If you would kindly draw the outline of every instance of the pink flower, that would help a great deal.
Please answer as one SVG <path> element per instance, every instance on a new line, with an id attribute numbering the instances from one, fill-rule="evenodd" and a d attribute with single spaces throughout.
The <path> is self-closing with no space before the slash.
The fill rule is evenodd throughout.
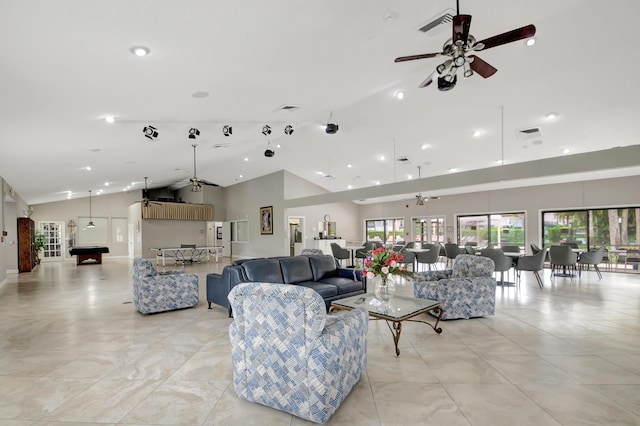
<path id="1" fill-rule="evenodd" d="M 381 272 L 386 275 L 387 274 L 389 273 L 389 268 L 386 266 L 385 266 L 381 268 Z"/>
<path id="2" fill-rule="evenodd" d="M 372 279 L 376 276 L 372 273 L 374 272 L 369 271 L 367 272 L 366 273 L 366 278 L 368 279 Z"/>
<path id="3" fill-rule="evenodd" d="M 395 261 L 397 260 L 391 259 L 389 265 L 390 267 L 394 268 L 398 266 L 398 263 Z"/>

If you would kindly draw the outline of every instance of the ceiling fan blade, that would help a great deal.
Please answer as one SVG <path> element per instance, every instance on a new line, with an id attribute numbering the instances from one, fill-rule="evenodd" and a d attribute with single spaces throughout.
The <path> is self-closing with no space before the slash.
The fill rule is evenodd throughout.
<path id="1" fill-rule="evenodd" d="M 394 60 L 395 63 L 401 62 L 410 61 L 414 60 L 431 58 L 441 56 L 444 54 L 440 53 L 428 53 L 426 54 L 422 54 L 414 55 L 399 57 Z"/>
<path id="2" fill-rule="evenodd" d="M 452 39 L 454 43 L 461 40 L 464 45 L 468 39 L 472 15 L 457 15 L 453 17 L 453 32 Z"/>
<path id="3" fill-rule="evenodd" d="M 478 74 L 484 78 L 490 77 L 496 73 L 497 69 L 480 58 L 475 55 L 470 55 L 469 58 L 472 59 L 469 64 L 471 69 Z"/>
<path id="4" fill-rule="evenodd" d="M 434 74 L 437 72 L 433 71 L 423 82 L 420 83 L 418 87 L 421 88 L 423 88 L 429 86 L 433 81 Z"/>
<path id="5" fill-rule="evenodd" d="M 486 39 L 478 42 L 477 44 L 482 44 L 484 47 L 480 50 L 485 50 L 491 48 L 516 41 L 532 37 L 536 34 L 536 29 L 534 25 L 527 25 L 527 26 L 512 30 Z"/>
<path id="6" fill-rule="evenodd" d="M 216 186 L 220 186 L 218 184 L 201 179 L 200 178 L 199 182 L 204 185 L 213 186 L 218 187 Z"/>

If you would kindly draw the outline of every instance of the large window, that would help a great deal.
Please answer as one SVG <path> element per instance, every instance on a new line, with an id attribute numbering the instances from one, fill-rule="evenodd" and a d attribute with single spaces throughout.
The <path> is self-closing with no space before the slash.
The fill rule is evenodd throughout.
<path id="1" fill-rule="evenodd" d="M 479 247 L 495 247 L 508 245 L 510 246 L 514 245 L 522 248 L 525 244 L 525 213 L 521 212 L 507 213 L 458 216 L 458 243 L 462 245 L 469 243 L 475 244 Z"/>
<path id="2" fill-rule="evenodd" d="M 566 243 L 576 243 L 580 249 L 594 249 L 604 245 L 610 248 L 625 248 L 639 245 L 638 236 L 640 225 L 640 208 L 617 208 L 562 211 L 550 211 L 542 212 L 543 230 L 543 242 L 546 247 Z"/>
<path id="3" fill-rule="evenodd" d="M 405 239 L 404 236 L 404 218 L 389 218 L 385 219 L 366 220 L 366 242 L 374 241 L 392 245 L 397 244 L 403 244 Z"/>

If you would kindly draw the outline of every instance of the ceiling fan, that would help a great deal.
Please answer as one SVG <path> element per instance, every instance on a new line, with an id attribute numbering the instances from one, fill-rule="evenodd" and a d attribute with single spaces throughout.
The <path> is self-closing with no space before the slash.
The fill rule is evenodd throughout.
<path id="1" fill-rule="evenodd" d="M 432 199 L 438 199 L 441 197 L 429 197 L 423 196 L 420 191 L 416 196 L 416 205 L 420 206 L 424 205 L 424 203 Z M 419 181 L 421 177 L 421 166 L 416 166 L 418 167 L 419 177 Z"/>
<path id="2" fill-rule="evenodd" d="M 459 68 L 463 69 L 465 78 L 472 76 L 474 72 L 485 78 L 491 77 L 498 70 L 480 58 L 472 53 L 535 36 L 536 29 L 534 25 L 529 25 L 478 41 L 469 33 L 472 15 L 461 15 L 459 11 L 459 0 L 456 0 L 457 12 L 452 21 L 452 37 L 444 43 L 442 52 L 405 56 L 396 58 L 394 62 L 402 62 L 443 56 L 448 58 L 441 64 L 419 85 L 420 88 L 429 86 L 433 82 L 434 76 L 438 75 L 437 82 L 439 90 L 446 91 L 454 88 L 457 81 L 457 72 Z"/>
<path id="3" fill-rule="evenodd" d="M 207 181 L 203 179 L 197 178 L 196 167 L 196 150 L 197 144 L 192 144 L 194 155 L 194 170 L 193 177 L 189 178 L 189 180 L 191 183 L 191 192 L 200 192 L 203 185 L 214 186 L 219 186 L 219 185 Z"/>

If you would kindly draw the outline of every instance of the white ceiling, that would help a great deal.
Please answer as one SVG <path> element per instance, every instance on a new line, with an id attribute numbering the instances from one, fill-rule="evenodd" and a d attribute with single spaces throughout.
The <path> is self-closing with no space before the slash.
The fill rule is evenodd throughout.
<path id="1" fill-rule="evenodd" d="M 146 175 L 155 187 L 170 185 L 193 175 L 192 141 L 186 137 L 189 127 L 198 127 L 198 177 L 226 186 L 284 169 L 333 191 L 406 181 L 422 165 L 422 178 L 446 174 L 454 167 L 460 172 L 495 166 L 499 159 L 508 164 L 561 156 L 564 148 L 580 153 L 639 143 L 634 122 L 640 115 L 636 18 L 640 13 L 640 2 L 629 0 L 602 2 L 579 0 L 461 0 L 461 13 L 472 14 L 471 34 L 481 39 L 529 24 L 537 26 L 536 45 L 528 48 L 521 40 L 477 54 L 499 70 L 493 77 L 460 79 L 455 90 L 440 93 L 434 85 L 420 90 L 416 87 L 443 60 L 431 59 L 396 64 L 394 57 L 440 51 L 452 28 L 445 24 L 423 35 L 417 28 L 456 3 L 452 0 L 329 0 L 317 1 L 111 0 L 1 0 L 0 9 L 0 173 L 29 205 L 63 199 L 72 191 L 74 197 L 88 197 L 88 190 L 121 191 L 133 181 L 139 190 Z M 273 159 L 264 157 L 268 139 L 260 133 L 264 124 L 272 126 L 271 145 L 280 144 Z M 543 138 L 520 141 L 515 131 L 539 125 Z M 141 129 L 148 124 L 157 127 L 160 134 L 156 141 L 146 140 Z M 141 59 L 128 52 L 133 45 L 149 46 L 151 54 Z M 340 130 L 332 136 L 322 130 L 331 113 Z M 302 106 L 293 112 L 276 112 L 285 103 Z M 233 137 L 224 137 L 220 130 L 225 123 L 233 126 Z M 393 160 L 402 155 L 412 160 L 407 166 Z M 288 123 L 296 129 L 290 137 L 282 132 Z M 544 119 L 549 111 L 560 114 L 554 122 Z M 402 102 L 393 97 L 400 89 L 407 94 Z M 116 115 L 116 123 L 107 124 L 102 117 Z M 193 98 L 194 92 L 209 92 L 207 98 Z M 477 139 L 471 134 L 479 128 L 485 133 Z"/>

